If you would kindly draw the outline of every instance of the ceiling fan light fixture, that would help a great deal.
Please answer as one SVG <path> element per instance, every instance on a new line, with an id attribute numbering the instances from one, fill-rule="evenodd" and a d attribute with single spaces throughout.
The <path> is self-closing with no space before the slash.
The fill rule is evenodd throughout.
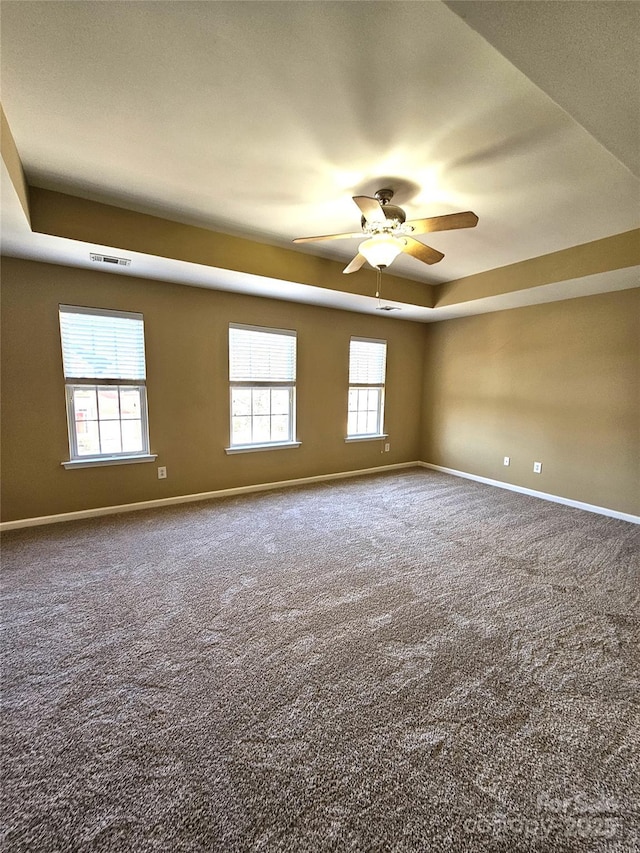
<path id="1" fill-rule="evenodd" d="M 364 241 L 359 247 L 358 252 L 366 259 L 369 264 L 375 268 L 380 269 L 388 267 L 393 261 L 404 249 L 404 243 L 402 239 L 388 234 L 379 234 Z"/>
<path id="2" fill-rule="evenodd" d="M 353 200 L 361 212 L 361 229 L 367 239 L 360 244 L 358 253 L 342 271 L 346 274 L 356 272 L 367 262 L 376 269 L 381 270 L 389 266 L 401 251 L 426 264 L 439 263 L 444 257 L 443 253 L 415 239 L 413 235 L 473 227 L 478 224 L 478 217 L 471 211 L 418 219 L 407 222 L 405 212 L 400 208 L 389 203 L 394 194 L 390 188 L 377 191 L 374 198 L 367 196 L 354 196 Z M 361 238 L 359 233 L 338 234 L 296 238 L 293 243 L 322 242 L 329 240 Z"/>

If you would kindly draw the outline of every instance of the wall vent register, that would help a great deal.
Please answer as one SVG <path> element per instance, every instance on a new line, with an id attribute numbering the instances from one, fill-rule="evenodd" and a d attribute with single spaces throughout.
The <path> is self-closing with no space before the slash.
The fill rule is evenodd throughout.
<path id="1" fill-rule="evenodd" d="M 130 259 L 113 256 L 108 256 L 100 254 L 92 253 L 91 252 L 90 257 L 93 262 L 105 263 L 106 264 L 122 266 L 130 266 L 131 262 Z"/>

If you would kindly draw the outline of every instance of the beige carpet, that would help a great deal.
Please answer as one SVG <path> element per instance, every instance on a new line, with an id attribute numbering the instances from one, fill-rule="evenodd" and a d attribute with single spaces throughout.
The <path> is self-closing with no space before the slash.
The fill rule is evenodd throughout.
<path id="1" fill-rule="evenodd" d="M 640 850 L 639 527 L 434 472 L 415 470 L 8 533 L 2 540 L 4 623 L 2 842 L 3 853 L 90 851 L 242 852 L 375 851 L 390 853 Z"/>

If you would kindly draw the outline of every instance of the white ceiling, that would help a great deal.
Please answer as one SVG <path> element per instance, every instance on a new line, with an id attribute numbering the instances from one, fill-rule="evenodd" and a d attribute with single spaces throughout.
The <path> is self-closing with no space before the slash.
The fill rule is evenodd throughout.
<path id="1" fill-rule="evenodd" d="M 391 184 L 409 219 L 471 209 L 480 217 L 477 229 L 429 235 L 422 239 L 446 254 L 444 260 L 431 268 L 405 256 L 392 264 L 394 274 L 436 284 L 630 230 L 640 225 L 640 182 L 637 173 L 640 65 L 637 61 L 640 4 L 620 2 L 319 2 L 153 2 L 28 2 L 4 0 L 0 8 L 2 43 L 2 102 L 30 184 L 288 247 L 293 237 L 358 230 L 360 214 L 350 198 Z M 136 274 L 325 303 L 360 310 L 376 310 L 371 299 L 321 294 L 303 285 L 279 293 L 277 282 L 222 281 L 217 270 L 196 283 L 195 265 L 141 258 Z M 68 240 L 31 234 L 5 181 L 2 203 L 4 253 L 86 266 L 86 248 Z M 357 239 L 300 248 L 347 262 L 357 252 Z M 590 281 L 595 291 L 620 288 L 620 275 Z M 529 299 L 567 298 L 560 285 Z M 429 319 L 423 310 L 406 319 Z M 486 309 L 508 307 L 508 299 Z"/>

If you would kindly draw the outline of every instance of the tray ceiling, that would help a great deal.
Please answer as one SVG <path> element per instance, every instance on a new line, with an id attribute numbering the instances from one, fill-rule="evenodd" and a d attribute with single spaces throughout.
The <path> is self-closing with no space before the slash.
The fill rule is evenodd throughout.
<path id="1" fill-rule="evenodd" d="M 640 182 L 636 176 L 639 108 L 628 92 L 638 90 L 637 46 L 640 7 L 629 3 L 303 2 L 4 2 L 2 6 L 2 102 L 29 185 L 113 206 L 113 216 L 125 209 L 291 251 L 293 237 L 358 230 L 360 214 L 350 198 L 389 185 L 410 219 L 473 209 L 481 219 L 476 229 L 422 237 L 446 256 L 429 268 L 408 256 L 396 260 L 389 272 L 438 292 L 439 286 L 627 232 L 640 226 Z M 372 281 L 371 270 L 336 279 L 337 284 L 256 275 L 239 265 L 225 278 L 225 268 L 181 257 L 154 255 L 135 244 L 116 246 L 52 227 L 45 233 L 32 233 L 5 174 L 2 200 L 4 253 L 88 267 L 88 249 L 127 250 L 135 262 L 120 274 L 141 275 L 370 311 L 376 305 L 353 280 Z M 428 311 L 427 300 L 400 299 L 404 318 L 427 320 L 638 284 L 637 270 L 627 262 L 625 275 L 613 258 L 611 268 L 583 278 L 583 290 L 571 275 L 524 295 L 493 294 L 489 306 L 479 296 Z M 357 251 L 358 239 L 295 248 L 295 252 L 345 265 Z"/>

